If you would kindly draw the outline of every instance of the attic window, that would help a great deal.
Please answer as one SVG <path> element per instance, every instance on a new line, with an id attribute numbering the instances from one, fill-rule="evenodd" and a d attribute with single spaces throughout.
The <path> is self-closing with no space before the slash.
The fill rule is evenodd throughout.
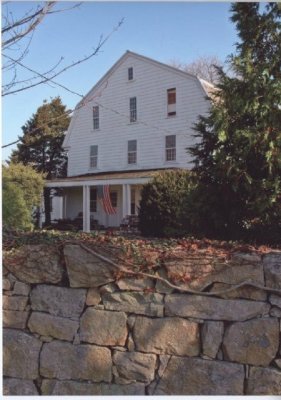
<path id="1" fill-rule="evenodd" d="M 128 70 L 128 80 L 133 80 L 133 67 L 129 67 Z"/>
<path id="2" fill-rule="evenodd" d="M 172 88 L 167 90 L 167 115 L 170 116 L 175 116 L 176 114 L 176 88 Z"/>

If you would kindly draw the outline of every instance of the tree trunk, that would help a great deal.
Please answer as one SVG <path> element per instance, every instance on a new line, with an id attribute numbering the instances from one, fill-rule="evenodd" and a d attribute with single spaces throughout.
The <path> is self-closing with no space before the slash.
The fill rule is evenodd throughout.
<path id="1" fill-rule="evenodd" d="M 47 225 L 47 226 L 51 224 L 51 189 L 45 187 L 44 190 L 44 200 L 45 218 L 45 225 Z"/>

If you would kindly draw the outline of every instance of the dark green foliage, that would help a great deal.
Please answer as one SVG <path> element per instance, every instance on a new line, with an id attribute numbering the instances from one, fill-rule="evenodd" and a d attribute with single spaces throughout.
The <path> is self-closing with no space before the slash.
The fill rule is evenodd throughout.
<path id="1" fill-rule="evenodd" d="M 183 213 L 185 200 L 193 185 L 191 179 L 190 172 L 181 170 L 169 171 L 160 173 L 150 182 L 145 185 L 142 190 L 142 196 L 140 204 L 140 211 L 139 215 L 140 221 L 140 230 L 144 236 L 181 236 L 185 231 L 187 223 L 186 219 Z"/>
<path id="2" fill-rule="evenodd" d="M 20 162 L 26 165 L 31 165 L 39 172 L 44 172 L 47 180 L 66 176 L 67 159 L 67 155 L 62 146 L 63 140 L 70 121 L 69 113 L 66 108 L 62 103 L 60 97 L 56 97 L 49 102 L 45 101 L 43 105 L 39 107 L 34 115 L 27 122 L 22 128 L 24 134 L 20 139 L 21 141 L 18 145 L 18 149 L 13 152 L 11 158 L 11 162 Z M 45 188 L 44 192 L 46 223 L 50 223 L 50 189 Z"/>
<path id="3" fill-rule="evenodd" d="M 41 196 L 44 184 L 44 179 L 43 175 L 38 173 L 30 167 L 22 164 L 17 164 L 11 163 L 8 167 L 4 166 L 2 167 L 3 211 L 3 227 L 10 229 L 31 229 L 33 226 L 32 215 L 35 207 L 39 205 L 41 200 Z"/>
<path id="4" fill-rule="evenodd" d="M 193 195 L 197 200 L 194 215 L 198 217 L 197 231 L 212 237 L 223 238 L 254 238 L 262 233 L 265 241 L 275 241 L 281 233 L 281 56 L 281 12 L 276 2 L 268 4 L 263 12 L 258 11 L 261 6 L 257 3 L 234 3 L 231 8 L 233 21 L 236 25 L 240 42 L 236 45 L 237 53 L 229 57 L 229 63 L 236 77 L 229 77 L 220 69 L 220 81 L 214 102 L 208 117 L 201 117 L 196 127 L 198 143 L 188 150 L 194 156 L 195 166 L 194 171 L 198 178 L 198 187 Z"/>

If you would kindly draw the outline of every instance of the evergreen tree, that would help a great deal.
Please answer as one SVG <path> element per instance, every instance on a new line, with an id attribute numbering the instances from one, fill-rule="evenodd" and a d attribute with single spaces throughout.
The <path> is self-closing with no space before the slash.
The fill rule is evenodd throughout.
<path id="1" fill-rule="evenodd" d="M 43 105 L 38 108 L 36 112 L 27 122 L 22 128 L 23 135 L 17 149 L 12 153 L 11 162 L 20 162 L 26 165 L 32 165 L 36 171 L 45 173 L 47 180 L 66 176 L 67 157 L 66 153 L 62 148 L 65 132 L 67 130 L 70 120 L 69 113 L 66 108 L 62 103 L 60 97 L 56 97 L 49 102 L 44 101 Z M 49 225 L 51 208 L 50 201 L 51 192 L 50 188 L 44 188 L 45 223 Z"/>
<path id="2" fill-rule="evenodd" d="M 236 45 L 236 54 L 229 57 L 228 61 L 236 76 L 230 77 L 220 68 L 220 81 L 210 113 L 206 118 L 201 116 L 195 128 L 199 142 L 188 150 L 194 156 L 195 166 L 194 170 L 198 176 L 199 184 L 194 201 L 197 211 L 197 225 L 202 231 L 210 236 L 220 236 L 226 238 L 241 238 L 241 233 L 255 225 L 280 229 L 281 211 L 281 10 L 277 3 L 262 4 L 256 3 L 233 3 L 231 7 L 231 20 L 235 23 L 240 41 Z"/>

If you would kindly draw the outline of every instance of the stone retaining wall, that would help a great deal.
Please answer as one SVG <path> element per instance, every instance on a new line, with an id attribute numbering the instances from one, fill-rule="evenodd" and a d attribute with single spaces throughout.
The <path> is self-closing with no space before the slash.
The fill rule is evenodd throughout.
<path id="1" fill-rule="evenodd" d="M 281 395 L 281 351 L 280 340 L 281 298 L 278 294 L 247 286 L 224 294 L 211 297 L 181 293 L 154 279 L 115 279 L 117 268 L 101 261 L 77 245 L 64 246 L 64 261 L 59 253 L 51 247 L 42 245 L 26 246 L 17 251 L 17 263 L 6 258 L 3 278 L 4 370 L 4 394 L 9 395 L 241 395 Z M 197 278 L 181 286 L 211 292 L 224 290 L 245 280 L 260 286 L 281 290 L 281 252 L 274 252 L 262 256 L 255 254 L 236 254 L 225 264 L 210 262 L 207 269 L 204 260 L 197 261 Z M 195 265 L 168 263 L 157 272 L 162 276 L 167 276 L 172 269 L 189 271 Z"/>

